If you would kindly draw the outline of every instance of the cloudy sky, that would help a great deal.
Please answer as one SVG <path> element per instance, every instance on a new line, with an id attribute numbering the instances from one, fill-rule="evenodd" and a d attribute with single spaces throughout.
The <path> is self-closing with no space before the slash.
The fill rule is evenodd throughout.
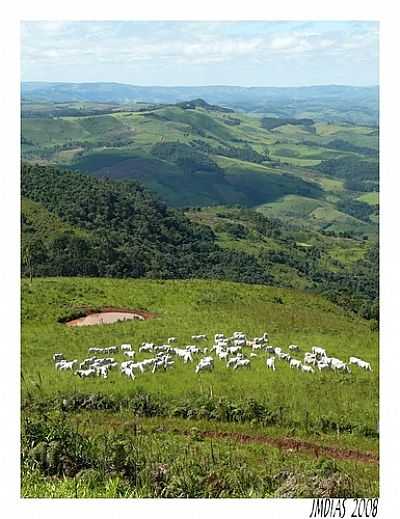
<path id="1" fill-rule="evenodd" d="M 103 81 L 120 82 L 139 85 L 231 85 L 254 86 L 296 86 L 326 84 L 378 85 L 378 24 L 374 22 L 199 22 L 115 22 L 54 22 L 23 22 L 21 26 L 22 57 L 21 68 L 23 81 L 52 81 L 75 82 Z"/>

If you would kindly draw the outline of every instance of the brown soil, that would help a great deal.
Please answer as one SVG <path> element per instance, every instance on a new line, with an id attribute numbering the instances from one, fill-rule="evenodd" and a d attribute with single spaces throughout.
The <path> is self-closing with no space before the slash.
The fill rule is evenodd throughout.
<path id="1" fill-rule="evenodd" d="M 83 326 L 114 323 L 120 321 L 139 319 L 137 320 L 146 320 L 155 317 L 155 314 L 142 310 L 137 310 L 107 307 L 99 310 L 95 310 L 89 309 L 85 311 L 83 316 L 73 319 L 64 321 L 67 326 Z"/>
<path id="2" fill-rule="evenodd" d="M 253 436 L 232 432 L 203 431 L 199 433 L 204 437 L 211 438 L 234 440 L 240 443 L 255 443 L 268 444 L 281 449 L 291 452 L 303 452 L 318 457 L 329 457 L 340 460 L 349 460 L 375 464 L 379 464 L 379 458 L 377 454 L 348 449 L 344 449 L 339 447 L 324 446 L 298 439 L 283 437 L 279 438 L 264 436 Z"/>

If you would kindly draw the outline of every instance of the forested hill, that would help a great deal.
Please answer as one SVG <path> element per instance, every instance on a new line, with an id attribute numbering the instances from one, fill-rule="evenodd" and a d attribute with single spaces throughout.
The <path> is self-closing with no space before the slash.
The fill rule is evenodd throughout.
<path id="1" fill-rule="evenodd" d="M 106 277 L 201 278 L 222 279 L 252 283 L 263 283 L 309 290 L 322 293 L 335 302 L 368 318 L 377 318 L 377 248 L 373 242 L 329 235 L 295 226 L 250 210 L 233 209 L 197 210 L 185 214 L 179 210 L 169 208 L 134 180 L 122 182 L 96 178 L 47 166 L 22 164 L 22 272 L 23 276 L 89 276 Z M 348 261 L 348 255 L 355 247 L 358 261 Z"/>
<path id="2" fill-rule="evenodd" d="M 180 212 L 171 209 L 134 181 L 115 182 L 105 179 L 100 180 L 77 173 L 64 171 L 50 167 L 22 164 L 21 192 L 24 197 L 22 207 L 22 274 L 27 275 L 85 275 L 94 276 L 178 278 L 202 277 L 221 278 L 249 282 L 266 282 L 271 278 L 258 265 L 254 257 L 243 252 L 224 251 L 216 245 L 214 233 L 209 227 L 193 223 Z"/>

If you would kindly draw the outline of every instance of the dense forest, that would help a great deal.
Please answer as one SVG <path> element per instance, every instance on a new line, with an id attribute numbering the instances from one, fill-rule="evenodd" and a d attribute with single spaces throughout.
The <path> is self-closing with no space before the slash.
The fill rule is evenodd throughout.
<path id="1" fill-rule="evenodd" d="M 38 203 L 51 214 L 55 215 L 72 229 L 59 228 L 51 234 L 40 232 L 37 215 L 31 219 L 29 210 L 22 211 L 22 274 L 26 275 L 139 277 L 176 278 L 206 277 L 225 278 L 237 281 L 254 282 L 267 282 L 270 278 L 258 265 L 254 257 L 245 253 L 225 251 L 216 246 L 212 230 L 205 226 L 193 224 L 180 212 L 170 209 L 134 181 L 117 182 L 96 179 L 76 173 L 62 171 L 49 167 L 22 165 L 22 197 Z"/>

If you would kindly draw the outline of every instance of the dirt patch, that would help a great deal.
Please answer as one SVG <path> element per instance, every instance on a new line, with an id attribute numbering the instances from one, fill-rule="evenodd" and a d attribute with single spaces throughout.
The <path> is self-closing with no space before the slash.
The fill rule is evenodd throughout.
<path id="1" fill-rule="evenodd" d="M 338 447 L 324 446 L 298 439 L 283 437 L 279 438 L 264 436 L 252 436 L 239 433 L 227 432 L 204 431 L 200 432 L 201 436 L 209 438 L 225 439 L 237 441 L 240 443 L 255 443 L 268 444 L 281 449 L 291 452 L 304 452 L 312 455 L 316 457 L 329 457 L 340 460 L 349 460 L 375 464 L 379 464 L 379 458 L 377 454 L 348 449 L 343 449 Z"/>
<path id="2" fill-rule="evenodd" d="M 88 309 L 83 311 L 79 311 L 80 316 L 79 317 L 63 319 L 62 322 L 71 327 L 78 326 L 85 326 L 105 324 L 109 324 L 129 320 L 147 320 L 155 317 L 155 314 L 142 310 L 138 310 L 119 308 L 115 308 L 107 307 L 109 308 L 95 309 Z"/>

